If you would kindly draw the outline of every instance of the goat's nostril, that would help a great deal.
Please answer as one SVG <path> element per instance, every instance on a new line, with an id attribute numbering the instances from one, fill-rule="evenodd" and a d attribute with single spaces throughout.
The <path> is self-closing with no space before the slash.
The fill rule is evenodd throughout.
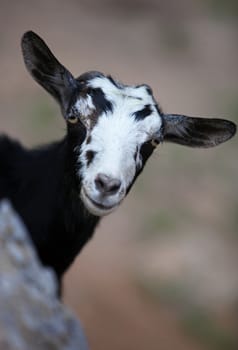
<path id="1" fill-rule="evenodd" d="M 119 179 L 113 178 L 105 174 L 98 174 L 95 180 L 95 184 L 98 191 L 102 194 L 107 195 L 111 195 L 116 194 L 119 190 L 121 186 L 121 182 Z"/>

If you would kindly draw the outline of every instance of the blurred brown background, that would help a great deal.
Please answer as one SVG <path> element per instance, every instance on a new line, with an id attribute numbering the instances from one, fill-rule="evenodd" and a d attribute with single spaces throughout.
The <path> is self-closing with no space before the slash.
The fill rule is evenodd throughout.
<path id="1" fill-rule="evenodd" d="M 65 277 L 65 301 L 79 316 L 84 326 L 92 350 L 149 350 L 193 349 L 224 350 L 238 349 L 238 173 L 237 150 L 238 140 L 236 136 L 231 142 L 210 150 L 192 150 L 178 146 L 165 144 L 159 147 L 128 197 L 119 210 L 103 220 L 93 239 L 86 247 Z M 23 64 L 19 44 L 22 33 L 30 29 L 35 31 L 45 39 L 60 61 L 75 75 L 94 69 L 109 73 L 125 83 L 132 84 L 146 83 L 152 86 L 155 95 L 165 111 L 201 116 L 225 117 L 238 122 L 238 2 L 234 0 L 166 0 L 69 0 L 13 1 L 0 1 L 0 130 L 20 139 L 24 144 L 31 146 L 63 137 L 65 127 L 56 104 L 28 75 Z"/>

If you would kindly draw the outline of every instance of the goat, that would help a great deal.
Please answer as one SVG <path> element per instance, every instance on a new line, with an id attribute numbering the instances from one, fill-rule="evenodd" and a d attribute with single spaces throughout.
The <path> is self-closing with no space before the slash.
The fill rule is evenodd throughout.
<path id="1" fill-rule="evenodd" d="M 156 147 L 163 141 L 171 142 L 192 147 L 213 147 L 231 138 L 236 133 L 236 126 L 233 122 L 221 119 L 200 118 L 174 114 L 165 114 L 158 105 L 149 86 L 145 84 L 131 86 L 120 83 L 111 77 L 95 71 L 85 73 L 76 78 L 58 61 L 42 39 L 30 30 L 24 34 L 22 40 L 22 51 L 26 67 L 34 79 L 56 99 L 60 106 L 62 114 L 67 126 L 66 136 L 60 141 L 28 151 L 17 142 L 4 135 L 0 135 L 0 198 L 9 198 L 20 215 L 29 231 L 42 263 L 53 268 L 59 281 L 76 256 L 91 237 L 101 217 L 111 213 L 121 204 Z"/>

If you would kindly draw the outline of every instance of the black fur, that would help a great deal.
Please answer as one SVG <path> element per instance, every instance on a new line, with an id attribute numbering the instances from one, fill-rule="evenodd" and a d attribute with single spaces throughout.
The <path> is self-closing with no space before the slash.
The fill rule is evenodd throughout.
<path id="1" fill-rule="evenodd" d="M 90 150 L 86 152 L 87 166 L 89 166 L 92 162 L 94 158 L 95 154 L 95 152 L 91 150 Z"/>
<path id="2" fill-rule="evenodd" d="M 163 114 L 163 140 L 191 147 L 197 147 L 208 148 L 216 146 L 222 143 L 227 141 L 231 138 L 236 134 L 236 126 L 233 122 L 226 120 L 222 119 L 210 118 L 198 118 L 175 114 Z"/>
<path id="3" fill-rule="evenodd" d="M 140 121 L 141 120 L 145 119 L 147 116 L 151 115 L 152 111 L 151 107 L 150 105 L 146 105 L 145 108 L 144 108 L 141 110 L 134 113 L 135 119 L 136 120 Z"/>
<path id="4" fill-rule="evenodd" d="M 106 99 L 103 91 L 99 88 L 96 88 L 88 91 L 89 95 L 91 95 L 93 102 L 94 106 L 96 106 L 97 114 L 99 115 L 103 112 L 113 112 L 113 106 L 111 102 Z"/>
<path id="5" fill-rule="evenodd" d="M 75 175 L 74 142 L 69 141 L 67 137 L 61 141 L 42 148 L 31 150 L 26 150 L 18 143 L 9 139 L 5 136 L 0 136 L 0 199 L 8 197 L 15 208 L 22 218 L 29 232 L 38 252 L 40 259 L 44 265 L 51 266 L 55 271 L 60 281 L 62 276 L 86 242 L 92 237 L 95 228 L 99 220 L 99 218 L 92 215 L 86 210 L 79 197 L 80 180 Z"/>

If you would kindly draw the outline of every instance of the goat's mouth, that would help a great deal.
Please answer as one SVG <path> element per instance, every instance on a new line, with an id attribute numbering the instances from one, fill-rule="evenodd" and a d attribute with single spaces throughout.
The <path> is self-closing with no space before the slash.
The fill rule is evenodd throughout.
<path id="1" fill-rule="evenodd" d="M 89 212 L 94 215 L 99 216 L 104 216 L 109 214 L 112 212 L 119 206 L 120 202 L 109 206 L 97 201 L 96 201 L 93 199 L 91 197 L 87 192 L 83 186 L 81 189 L 80 196 L 84 204 Z"/>

